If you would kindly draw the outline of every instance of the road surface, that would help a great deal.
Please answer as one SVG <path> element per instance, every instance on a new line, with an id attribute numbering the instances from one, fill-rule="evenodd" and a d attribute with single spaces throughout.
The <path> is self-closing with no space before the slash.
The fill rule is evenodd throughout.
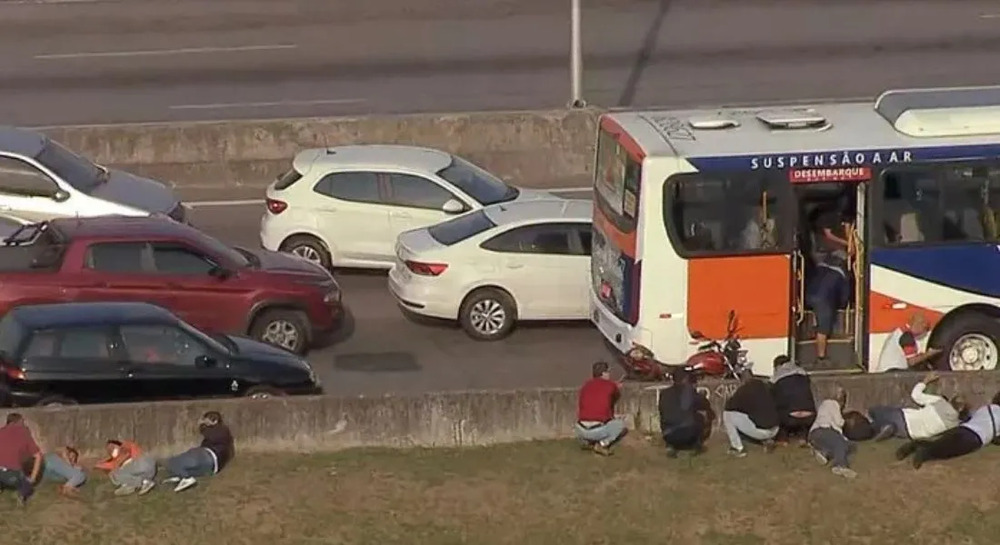
<path id="1" fill-rule="evenodd" d="M 155 121 L 558 107 L 568 100 L 569 1 L 565 0 L 156 0 L 45 2 L 0 1 L 0 121 L 28 126 Z M 1000 4 L 979 0 L 584 0 L 585 92 L 590 103 L 603 106 L 726 104 L 793 99 L 869 97 L 888 87 L 990 84 L 1000 82 L 996 51 L 1000 45 Z"/>
<path id="2" fill-rule="evenodd" d="M 310 353 L 308 359 L 314 366 L 328 393 L 339 395 L 374 395 L 449 390 L 531 388 L 554 386 L 575 386 L 588 377 L 592 362 L 609 357 L 599 333 L 587 323 L 522 327 L 506 340 L 492 343 L 471 341 L 459 328 L 414 324 L 401 315 L 387 290 L 385 273 L 337 273 L 353 318 L 353 333 L 333 346 Z M 258 224 L 263 204 L 194 208 L 192 222 L 207 232 L 231 244 L 259 248 Z M 583 193 L 567 197 L 588 197 Z M 192 200 L 199 200 L 199 195 L 191 194 Z"/>

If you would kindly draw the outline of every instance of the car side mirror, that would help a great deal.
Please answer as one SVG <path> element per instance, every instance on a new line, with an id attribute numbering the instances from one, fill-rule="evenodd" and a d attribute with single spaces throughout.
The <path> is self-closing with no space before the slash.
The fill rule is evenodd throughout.
<path id="1" fill-rule="evenodd" d="M 51 199 L 56 202 L 63 202 L 67 201 L 70 197 L 69 193 L 63 190 L 57 190 L 51 195 Z"/>
<path id="2" fill-rule="evenodd" d="M 457 214 L 466 211 L 466 206 L 461 202 L 456 199 L 450 199 L 444 203 L 442 207 L 442 211 L 448 214 Z"/>
<path id="3" fill-rule="evenodd" d="M 198 355 L 195 360 L 195 366 L 199 368 L 208 368 L 213 367 L 217 364 L 217 360 L 211 356 L 205 355 Z"/>

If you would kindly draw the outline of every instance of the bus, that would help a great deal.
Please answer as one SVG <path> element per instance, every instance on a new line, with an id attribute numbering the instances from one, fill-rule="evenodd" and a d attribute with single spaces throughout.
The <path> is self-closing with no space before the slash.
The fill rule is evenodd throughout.
<path id="1" fill-rule="evenodd" d="M 741 340 L 756 374 L 770 374 L 774 356 L 787 353 L 811 370 L 875 371 L 879 353 L 890 334 L 921 313 L 932 328 L 920 343 L 944 351 L 932 363 L 937 369 L 988 370 L 996 368 L 1000 338 L 1000 88 L 996 87 L 891 90 L 870 101 L 786 106 L 604 113 L 599 119 L 594 173 L 591 320 L 619 354 L 642 345 L 662 364 L 681 364 L 696 349 L 691 338 L 696 332 L 713 339 L 724 338 L 730 311 L 736 312 Z M 841 210 L 851 249 L 845 269 L 850 278 L 826 344 L 826 358 L 817 358 L 816 314 L 807 300 L 817 268 L 817 221 L 828 210 Z"/>

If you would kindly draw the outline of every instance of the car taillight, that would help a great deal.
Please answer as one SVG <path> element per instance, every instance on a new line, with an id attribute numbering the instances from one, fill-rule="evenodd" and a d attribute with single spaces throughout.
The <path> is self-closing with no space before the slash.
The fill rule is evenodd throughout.
<path id="1" fill-rule="evenodd" d="M 0 365 L 0 373 L 6 377 L 13 380 L 24 380 L 25 376 L 23 371 L 17 367 Z"/>
<path id="2" fill-rule="evenodd" d="M 286 202 L 280 200 L 268 198 L 266 201 L 267 210 L 273 214 L 279 214 L 287 209 L 288 205 Z"/>
<path id="3" fill-rule="evenodd" d="M 438 276 L 446 270 L 448 266 L 447 264 L 433 263 L 425 263 L 407 260 L 405 264 L 409 270 L 415 274 L 425 276 Z"/>

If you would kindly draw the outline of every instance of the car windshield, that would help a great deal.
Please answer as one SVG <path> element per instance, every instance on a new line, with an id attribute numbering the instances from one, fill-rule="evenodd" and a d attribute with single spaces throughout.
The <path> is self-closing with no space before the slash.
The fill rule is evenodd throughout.
<path id="1" fill-rule="evenodd" d="M 476 235 L 496 226 L 494 222 L 488 217 L 484 211 L 480 210 L 475 212 L 469 213 L 429 227 L 428 231 L 432 238 L 441 244 L 449 246 Z"/>
<path id="2" fill-rule="evenodd" d="M 494 175 L 468 161 L 453 155 L 451 164 L 438 172 L 438 175 L 483 205 L 487 205 L 515 199 L 519 193 L 518 189 L 508 185 L 503 181 Z"/>
<path id="3" fill-rule="evenodd" d="M 88 193 L 103 182 L 106 178 L 106 170 L 96 165 L 90 161 L 78 155 L 54 141 L 48 140 L 35 159 L 51 171 L 62 180 L 81 192 Z"/>

